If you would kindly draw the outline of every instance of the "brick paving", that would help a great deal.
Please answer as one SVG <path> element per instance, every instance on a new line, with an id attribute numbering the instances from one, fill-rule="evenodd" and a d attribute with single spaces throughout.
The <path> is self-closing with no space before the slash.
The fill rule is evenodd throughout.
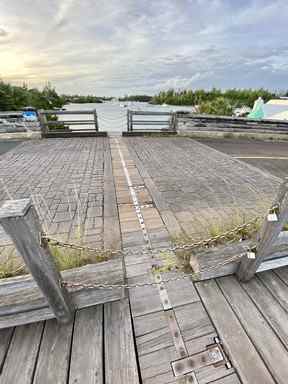
<path id="1" fill-rule="evenodd" d="M 270 204 L 277 190 L 280 180 L 272 175 L 230 157 L 213 149 L 187 138 L 177 137 L 173 138 L 127 138 L 130 151 L 134 152 L 134 156 L 143 169 L 142 173 L 149 176 L 154 189 L 158 196 L 158 205 L 161 211 L 169 210 L 173 213 L 183 231 L 188 235 L 196 238 L 207 235 L 207 230 L 219 225 L 224 227 L 232 225 L 240 220 L 251 218 L 264 211 Z"/>
<path id="2" fill-rule="evenodd" d="M 32 197 L 38 211 L 44 230 L 54 237 L 95 247 L 103 247 L 103 211 L 104 189 L 104 153 L 109 150 L 108 138 L 100 138 L 94 139 L 82 138 L 80 139 L 56 139 L 25 142 L 4 155 L 0 156 L 0 204 L 7 199 L 18 199 Z M 2 231 L 0 233 L 0 243 L 9 241 Z"/>
<path id="3" fill-rule="evenodd" d="M 133 204 L 124 181 L 123 170 L 113 143 L 113 138 L 93 138 L 57 139 L 24 142 L 0 157 L 0 204 L 7 199 L 18 199 L 32 196 L 45 231 L 52 236 L 63 240 L 95 247 L 103 247 L 115 240 L 120 245 L 120 228 L 123 246 L 142 245 L 140 227 L 135 221 Z M 176 237 L 183 234 L 197 238 L 207 235 L 207 229 L 216 222 L 227 222 L 236 215 L 254 216 L 269 205 L 279 184 L 278 178 L 187 138 L 153 138 L 119 138 L 125 145 L 125 153 L 130 174 L 137 189 L 137 193 L 140 204 L 147 205 L 152 203 L 152 207 L 143 209 L 144 218 L 151 234 L 158 242 L 162 237 L 167 241 L 167 228 L 170 235 Z M 12 248 L 1 249 L 2 261 L 12 254 Z M 0 229 L 0 244 L 5 244 L 10 241 Z M 110 187 L 105 195 L 105 182 Z M 104 206 L 108 212 L 105 218 Z M 156 211 L 160 212 L 161 218 Z"/>

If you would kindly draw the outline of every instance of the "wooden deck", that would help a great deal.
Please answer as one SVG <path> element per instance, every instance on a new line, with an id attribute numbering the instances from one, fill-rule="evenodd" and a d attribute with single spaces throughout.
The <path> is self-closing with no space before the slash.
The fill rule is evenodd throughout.
<path id="1" fill-rule="evenodd" d="M 70 383 L 100 383 L 139 383 L 137 364 L 135 353 L 133 336 L 128 299 L 76 311 L 74 322 L 67 325 L 59 325 L 55 319 L 0 331 L 1 339 L 0 350 L 1 384 L 55 383 L 59 384 Z"/>
<path id="2" fill-rule="evenodd" d="M 206 384 L 245 384 L 288 383 L 288 268 L 261 273 L 247 284 L 241 284 L 232 276 L 195 283 L 188 278 L 169 282 L 162 281 L 176 276 L 175 272 L 152 273 L 152 266 L 163 262 L 162 255 L 156 251 L 170 244 L 170 239 L 183 233 L 196 233 L 207 219 L 197 216 L 198 228 L 190 225 L 193 221 L 193 216 L 206 209 L 205 200 L 214 214 L 221 211 L 221 205 L 227 196 L 224 191 L 227 186 L 226 173 L 233 161 L 239 168 L 232 178 L 231 190 L 240 208 L 249 209 L 244 197 L 246 191 L 240 184 L 245 180 L 251 186 L 249 198 L 253 202 L 257 201 L 257 189 L 269 197 L 272 189 L 277 187 L 278 180 L 254 168 L 213 152 L 212 157 L 218 161 L 217 171 L 223 182 L 213 187 L 215 193 L 220 192 L 220 197 L 214 200 L 211 186 L 206 190 L 204 176 L 198 178 L 206 192 L 206 199 L 196 200 L 197 191 L 193 179 L 196 173 L 189 158 L 195 153 L 202 157 L 205 146 L 199 147 L 193 141 L 186 143 L 184 139 L 110 138 L 110 151 L 105 151 L 104 172 L 104 243 L 121 242 L 124 249 L 129 250 L 124 259 L 126 282 L 130 285 L 146 282 L 154 283 L 150 286 L 130 288 L 126 293 L 126 298 L 76 311 L 74 322 L 66 326 L 59 326 L 54 319 L 0 331 L 0 384 L 36 383 L 47 384 L 93 383 L 158 384 L 183 383 Z M 219 337 L 232 366 L 208 364 L 202 354 L 207 351 L 207 347 L 215 342 L 215 337 Z M 169 179 L 165 164 L 169 152 L 180 158 Z M 184 362 L 192 355 L 191 369 L 176 377 L 172 369 L 175 364 L 185 366 Z M 200 368 L 193 368 L 193 359 L 200 354 L 204 362 Z M 270 183 L 268 189 L 263 181 L 263 176 Z M 181 162 L 187 164 L 181 175 Z M 237 191 L 237 173 L 241 181 Z M 200 172 L 200 161 L 195 164 Z M 147 251 L 151 245 L 154 252 Z"/>

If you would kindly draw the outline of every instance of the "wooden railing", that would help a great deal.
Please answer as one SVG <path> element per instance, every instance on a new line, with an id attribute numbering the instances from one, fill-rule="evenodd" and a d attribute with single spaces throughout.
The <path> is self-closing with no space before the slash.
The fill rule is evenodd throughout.
<path id="1" fill-rule="evenodd" d="M 121 259 L 113 259 L 96 264 L 92 264 L 62 272 L 58 270 L 45 236 L 42 236 L 43 232 L 36 210 L 29 198 L 19 200 L 10 200 L 5 202 L 0 209 L 0 223 L 14 244 L 15 248 L 22 257 L 31 275 L 26 275 L 4 279 L 0 279 L 0 329 L 17 325 L 44 320 L 55 317 L 62 323 L 67 323 L 73 319 L 73 313 L 75 309 L 122 299 L 125 295 L 124 289 L 112 288 L 92 289 L 86 285 L 110 284 L 119 285 L 124 284 L 124 273 Z M 71 286 L 66 287 L 62 279 L 70 282 Z M 78 288 L 79 281 L 84 285 Z M 77 285 L 75 289 L 72 284 Z"/>
<path id="2" fill-rule="evenodd" d="M 248 251 L 246 257 L 242 258 L 237 274 L 238 278 L 242 281 L 249 281 L 254 275 L 256 273 L 264 270 L 276 268 L 288 265 L 288 256 L 273 258 L 271 251 L 276 241 L 288 222 L 288 179 L 285 180 L 280 187 L 274 202 L 271 207 L 257 236 L 257 242 L 253 248 Z M 270 255 L 269 259 L 266 258 Z"/>
<path id="3" fill-rule="evenodd" d="M 99 132 L 98 118 L 96 110 L 93 110 L 75 110 L 71 111 L 43 110 L 38 110 L 39 119 L 41 126 L 42 132 L 44 136 L 51 131 L 51 128 L 58 126 L 68 129 L 65 127 L 76 126 L 94 126 L 93 131 Z M 83 119 L 61 120 L 52 120 L 47 117 L 50 116 L 70 116 L 73 115 L 89 115 L 93 117 L 92 119 L 88 120 Z"/>
<path id="4" fill-rule="evenodd" d="M 162 132 L 169 131 L 176 132 L 177 124 L 176 113 L 170 112 L 144 111 L 137 111 L 127 110 L 127 132 L 144 131 L 148 131 L 152 132 L 155 131 Z"/>

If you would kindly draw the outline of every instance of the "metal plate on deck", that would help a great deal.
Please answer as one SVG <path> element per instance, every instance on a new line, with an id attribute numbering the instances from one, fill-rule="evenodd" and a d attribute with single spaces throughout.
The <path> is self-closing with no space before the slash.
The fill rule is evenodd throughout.
<path id="1" fill-rule="evenodd" d="M 175 377 L 179 377 L 192 372 L 206 366 L 215 365 L 221 363 L 225 364 L 225 360 L 222 354 L 220 347 L 216 345 L 208 348 L 204 351 L 182 359 L 175 361 L 171 363 L 172 369 Z"/>

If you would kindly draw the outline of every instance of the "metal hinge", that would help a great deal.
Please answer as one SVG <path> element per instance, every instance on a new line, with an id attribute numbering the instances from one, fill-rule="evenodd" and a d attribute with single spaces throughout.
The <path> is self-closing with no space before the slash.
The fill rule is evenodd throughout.
<path id="1" fill-rule="evenodd" d="M 225 353 L 220 341 L 218 337 L 215 337 L 213 344 L 207 346 L 205 350 L 185 358 L 174 361 L 171 364 L 173 372 L 175 377 L 183 376 L 187 374 L 192 373 L 204 367 L 211 366 L 217 367 L 220 366 L 225 366 L 229 370 L 232 366 Z"/>

